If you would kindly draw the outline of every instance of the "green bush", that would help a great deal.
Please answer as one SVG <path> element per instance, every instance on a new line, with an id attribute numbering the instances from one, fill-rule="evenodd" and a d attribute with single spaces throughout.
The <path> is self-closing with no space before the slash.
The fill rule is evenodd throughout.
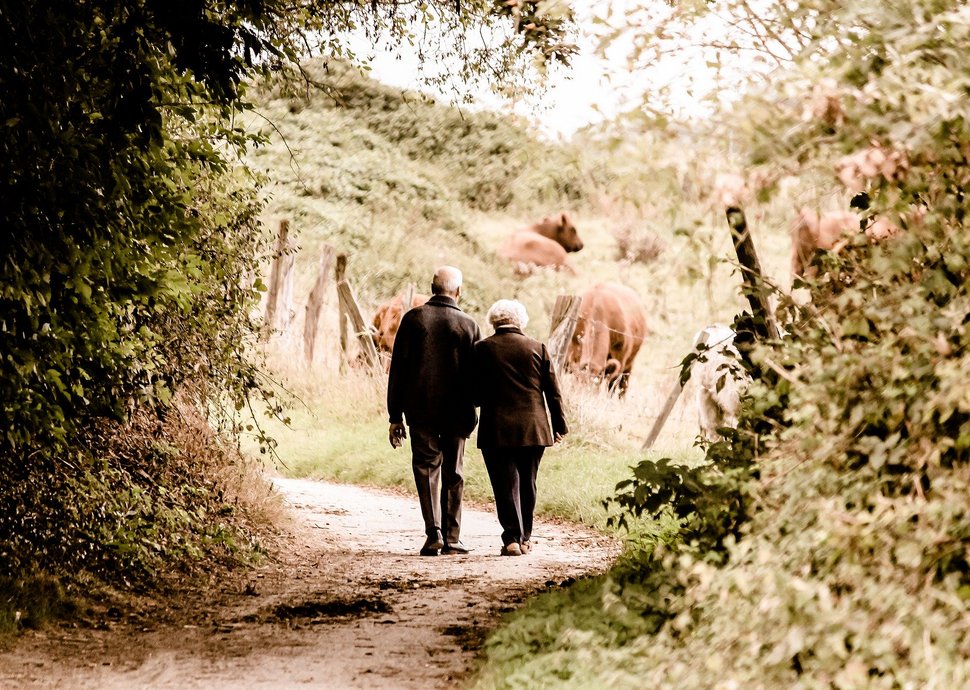
<path id="1" fill-rule="evenodd" d="M 166 9 L 139 2 L 122 5 L 96 2 L 10 5 L 0 21 L 8 52 L 0 78 L 9 88 L 3 104 L 2 184 L 4 260 L 0 272 L 0 576 L 14 581 L 30 572 L 71 577 L 84 570 L 130 582 L 146 579 L 166 557 L 192 557 L 204 541 L 232 540 L 206 511 L 218 501 L 206 492 L 205 470 L 184 461 L 186 454 L 209 452 L 205 445 L 167 448 L 163 432 L 176 395 L 203 409 L 215 402 L 231 409 L 259 389 L 255 363 L 245 354 L 256 333 L 248 312 L 258 298 L 258 285 L 247 279 L 267 252 L 256 217 L 260 208 L 254 175 L 232 163 L 253 139 L 232 122 L 243 63 L 210 42 L 233 40 L 244 23 L 258 19 L 248 13 L 205 20 L 182 17 L 172 25 Z"/>

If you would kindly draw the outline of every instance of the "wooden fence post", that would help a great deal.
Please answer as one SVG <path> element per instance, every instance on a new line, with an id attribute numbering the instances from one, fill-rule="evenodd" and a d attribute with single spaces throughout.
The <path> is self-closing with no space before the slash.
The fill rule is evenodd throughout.
<path id="1" fill-rule="evenodd" d="M 642 447 L 643 450 L 649 450 L 659 435 L 679 397 L 683 389 L 683 385 L 678 373 L 677 379 L 669 391 L 663 406 Z"/>
<path id="2" fill-rule="evenodd" d="M 669 392 L 663 407 L 648 436 L 643 446 L 643 450 L 647 450 L 652 446 L 663 427 L 667 419 L 683 389 L 684 385 L 681 380 L 679 371 L 676 380 Z M 711 334 L 706 330 L 701 332 L 700 338 L 692 345 L 695 352 L 699 346 L 708 344 L 708 338 Z"/>
<path id="3" fill-rule="evenodd" d="M 765 287 L 764 278 L 751 235 L 747 227 L 744 213 L 739 207 L 729 206 L 726 210 L 726 215 L 736 253 L 742 268 L 742 291 L 749 303 L 760 335 L 775 339 L 779 338 L 779 331 L 769 304 Z M 759 323 L 764 325 L 759 327 Z"/>
<path id="4" fill-rule="evenodd" d="M 573 295 L 559 295 L 553 309 L 548 347 L 557 372 L 561 372 L 564 366 L 570 342 L 574 333 L 582 300 L 581 297 Z"/>
<path id="5" fill-rule="evenodd" d="M 279 295 L 276 306 L 275 329 L 280 331 L 282 337 L 287 337 L 295 315 L 293 304 L 294 271 L 296 255 L 290 252 L 283 259 L 281 263 L 281 271 L 282 277 Z"/>
<path id="6" fill-rule="evenodd" d="M 342 353 L 346 354 L 348 348 L 347 335 L 347 320 L 342 303 L 339 299 L 339 291 L 338 294 L 338 324 L 339 340 Z M 336 255 L 335 266 L 335 282 L 338 287 L 345 279 L 347 257 L 345 253 L 340 253 Z M 342 362 L 346 361 L 344 356 Z M 342 363 L 341 369 L 344 367 Z"/>
<path id="7" fill-rule="evenodd" d="M 415 288 L 414 284 L 409 282 L 406 286 L 402 294 L 402 315 L 411 309 L 415 292 Z"/>
<path id="8" fill-rule="evenodd" d="M 283 291 L 284 281 L 287 272 L 285 259 L 288 245 L 289 220 L 280 220 L 279 228 L 273 262 L 271 268 L 264 317 L 263 339 L 267 339 L 275 327 L 279 307 L 278 302 Z M 292 260 L 289 267 L 292 268 Z"/>
<path id="9" fill-rule="evenodd" d="M 334 260 L 334 248 L 328 245 L 322 249 L 318 264 L 318 272 L 314 285 L 309 294 L 305 312 L 303 339 L 305 363 L 308 367 L 312 365 L 315 354 L 316 340 L 320 315 L 326 300 L 326 290 L 329 279 L 330 268 Z"/>
<path id="10" fill-rule="evenodd" d="M 346 254 L 342 253 L 337 255 L 336 264 L 337 292 L 340 311 L 340 331 L 341 347 L 346 357 L 348 342 L 346 328 L 348 320 L 353 328 L 367 363 L 370 367 L 379 368 L 379 358 L 369 329 L 366 324 L 350 285 L 346 278 L 346 266 L 347 258 Z"/>

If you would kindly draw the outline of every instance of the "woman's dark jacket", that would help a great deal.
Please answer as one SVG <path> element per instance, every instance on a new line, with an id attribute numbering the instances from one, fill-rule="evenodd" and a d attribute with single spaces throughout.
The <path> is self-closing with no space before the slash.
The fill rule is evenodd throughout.
<path id="1" fill-rule="evenodd" d="M 500 327 L 497 333 L 475 344 L 475 403 L 480 406 L 478 441 L 478 448 L 537 446 L 552 446 L 556 434 L 564 435 L 568 432 L 558 381 L 546 346 L 513 327 Z"/>

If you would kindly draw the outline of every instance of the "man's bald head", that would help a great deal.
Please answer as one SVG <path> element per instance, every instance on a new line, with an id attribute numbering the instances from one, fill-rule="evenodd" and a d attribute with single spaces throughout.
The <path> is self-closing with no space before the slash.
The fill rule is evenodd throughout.
<path id="1" fill-rule="evenodd" d="M 432 294 L 436 295 L 440 294 L 449 296 L 456 298 L 459 296 L 463 278 L 461 271 L 455 267 L 449 266 L 442 266 L 437 269 L 434 275 L 432 283 Z"/>

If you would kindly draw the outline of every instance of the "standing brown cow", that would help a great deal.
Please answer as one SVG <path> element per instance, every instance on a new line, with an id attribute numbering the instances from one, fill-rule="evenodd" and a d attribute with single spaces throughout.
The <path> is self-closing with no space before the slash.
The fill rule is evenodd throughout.
<path id="1" fill-rule="evenodd" d="M 514 232 L 498 250 L 498 254 L 513 263 L 516 273 L 525 276 L 538 267 L 550 267 L 556 270 L 566 269 L 572 271 L 566 259 L 568 252 L 580 251 L 584 246 L 574 225 L 564 212 L 558 216 L 546 218 L 530 227 Z"/>
<path id="2" fill-rule="evenodd" d="M 792 245 L 791 270 L 792 280 L 798 277 L 814 278 L 818 271 L 810 264 L 816 250 L 838 251 L 847 242 L 853 233 L 863 231 L 870 241 L 874 242 L 893 236 L 899 232 L 899 228 L 883 218 L 872 219 L 862 230 L 860 217 L 857 213 L 839 211 L 827 212 L 820 216 L 814 210 L 802 208 L 792 225 L 791 233 Z"/>
<path id="3" fill-rule="evenodd" d="M 575 330 L 567 351 L 566 370 L 574 372 L 596 384 L 606 381 L 609 392 L 616 392 L 621 397 L 626 393 L 634 359 L 638 353 L 645 337 L 648 333 L 645 310 L 638 294 L 627 286 L 613 282 L 603 282 L 588 288 L 581 296 L 581 304 Z"/>
<path id="4" fill-rule="evenodd" d="M 385 364 L 385 369 L 389 364 L 389 356 L 393 350 L 393 346 L 404 311 L 404 293 L 399 293 L 389 300 L 383 303 L 377 310 L 372 320 L 372 336 L 378 353 Z M 413 293 L 410 309 L 419 306 L 427 302 L 430 296 L 421 294 Z"/>

